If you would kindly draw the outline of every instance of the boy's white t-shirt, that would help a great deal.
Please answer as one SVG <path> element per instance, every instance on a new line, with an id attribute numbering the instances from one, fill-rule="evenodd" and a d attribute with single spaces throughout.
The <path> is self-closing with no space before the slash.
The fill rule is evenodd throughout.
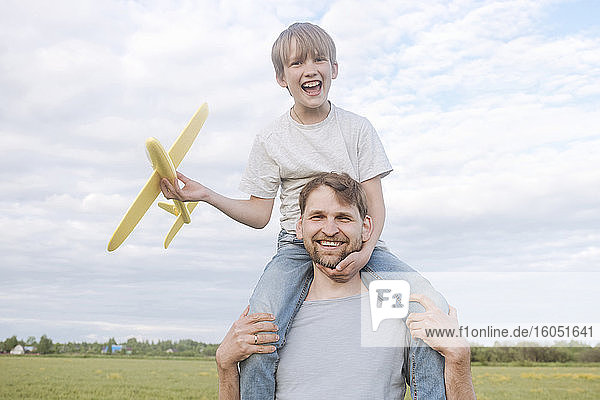
<path id="1" fill-rule="evenodd" d="M 315 175 L 321 172 L 345 172 L 360 183 L 378 176 L 384 177 L 391 172 L 392 168 L 376 131 L 367 119 L 339 108 L 331 104 L 331 109 L 325 120 L 313 125 L 302 125 L 293 120 L 288 111 L 261 131 L 255 138 L 246 169 L 240 184 L 240 189 L 250 195 L 261 198 L 274 198 L 281 185 L 281 227 L 289 232 L 295 232 L 295 225 L 300 216 L 298 201 L 299 194 L 303 186 Z"/>

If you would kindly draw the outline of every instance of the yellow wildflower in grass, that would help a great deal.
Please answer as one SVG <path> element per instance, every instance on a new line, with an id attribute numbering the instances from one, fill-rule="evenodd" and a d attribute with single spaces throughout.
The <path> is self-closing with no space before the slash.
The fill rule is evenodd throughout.
<path id="1" fill-rule="evenodd" d="M 553 378 L 562 379 L 560 378 L 567 379 L 579 379 L 592 380 L 596 380 L 600 379 L 600 375 L 589 373 L 557 373 L 550 376 Z"/>
<path id="2" fill-rule="evenodd" d="M 107 378 L 111 380 L 118 380 L 123 378 L 121 374 L 119 373 L 114 372 L 112 373 L 107 374 Z"/>
<path id="3" fill-rule="evenodd" d="M 578 377 L 582 379 L 591 380 L 600 380 L 600 375 L 596 374 L 588 373 L 584 373 L 580 374 L 577 375 L 579 375 Z"/>
<path id="4" fill-rule="evenodd" d="M 536 373 L 522 373 L 521 372 L 520 377 L 524 379 L 529 379 L 540 380 L 548 377 L 544 375 Z"/>

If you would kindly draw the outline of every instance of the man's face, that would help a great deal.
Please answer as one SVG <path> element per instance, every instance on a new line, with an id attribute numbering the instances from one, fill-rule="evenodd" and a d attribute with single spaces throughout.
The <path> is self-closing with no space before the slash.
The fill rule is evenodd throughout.
<path id="1" fill-rule="evenodd" d="M 335 194 L 334 190 L 327 186 L 321 186 L 311 192 L 307 199 L 305 208 L 302 218 L 297 224 L 297 237 L 303 239 L 304 245 L 312 260 L 319 266 L 333 269 L 342 260 L 349 254 L 361 249 L 364 241 L 369 239 L 371 231 L 371 221 L 369 216 L 362 220 L 357 207 L 340 203 Z"/>
<path id="2" fill-rule="evenodd" d="M 310 51 L 306 59 L 301 59 L 300 52 L 294 40 L 292 41 L 288 59 L 284 61 L 283 77 L 277 79 L 278 83 L 283 87 L 287 87 L 292 95 L 299 112 L 302 108 L 311 109 L 318 109 L 322 107 L 328 107 L 327 103 L 328 93 L 331 85 L 331 81 L 337 77 L 338 68 L 337 63 L 333 63 L 325 57 L 315 57 Z"/>

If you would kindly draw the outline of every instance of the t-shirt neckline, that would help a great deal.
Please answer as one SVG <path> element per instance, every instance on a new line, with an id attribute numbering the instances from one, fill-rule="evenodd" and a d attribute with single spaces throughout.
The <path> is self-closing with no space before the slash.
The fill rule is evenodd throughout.
<path id="1" fill-rule="evenodd" d="M 335 108 L 334 104 L 330 101 L 330 110 L 326 118 L 323 120 L 314 124 L 302 124 L 293 119 L 291 115 L 291 110 L 286 113 L 288 120 L 295 126 L 301 129 L 307 130 L 311 130 L 318 129 L 326 124 L 333 119 L 334 111 L 335 113 Z"/>

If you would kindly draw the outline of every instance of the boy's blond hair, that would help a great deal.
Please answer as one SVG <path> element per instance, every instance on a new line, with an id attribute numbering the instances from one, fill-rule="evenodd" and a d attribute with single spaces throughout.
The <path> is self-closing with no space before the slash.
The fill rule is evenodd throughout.
<path id="1" fill-rule="evenodd" d="M 335 45 L 331 37 L 319 26 L 309 23 L 294 23 L 281 33 L 273 45 L 271 57 L 275 70 L 277 79 L 283 79 L 284 63 L 288 61 L 290 51 L 292 42 L 295 42 L 300 52 L 300 59 L 304 60 L 310 52 L 312 56 L 318 56 L 327 58 L 332 64 L 336 63 L 336 50 Z"/>

